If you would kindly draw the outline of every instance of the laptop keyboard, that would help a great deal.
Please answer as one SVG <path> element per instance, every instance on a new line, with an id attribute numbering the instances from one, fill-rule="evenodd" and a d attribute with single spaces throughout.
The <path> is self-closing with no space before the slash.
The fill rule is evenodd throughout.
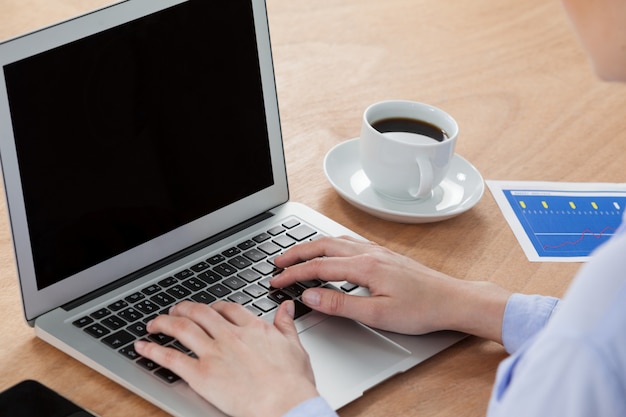
<path id="1" fill-rule="evenodd" d="M 174 273 L 110 304 L 74 321 L 73 325 L 79 328 L 167 383 L 174 383 L 180 379 L 176 374 L 137 354 L 134 348 L 134 341 L 144 339 L 178 349 L 189 355 L 194 354 L 178 341 L 164 334 L 147 334 L 146 324 L 160 314 L 166 314 L 171 306 L 184 300 L 207 304 L 222 300 L 238 303 L 257 316 L 269 315 L 285 300 L 295 300 L 297 319 L 311 310 L 298 299 L 305 289 L 324 285 L 322 281 L 316 280 L 297 283 L 282 289 L 274 289 L 269 284 L 269 280 L 277 271 L 272 260 L 286 249 L 301 242 L 313 240 L 322 236 L 320 232 L 296 218 L 289 218 L 273 227 L 220 253 L 212 254 L 207 258 Z M 353 291 L 357 286 L 346 282 L 341 289 L 346 292 Z"/>

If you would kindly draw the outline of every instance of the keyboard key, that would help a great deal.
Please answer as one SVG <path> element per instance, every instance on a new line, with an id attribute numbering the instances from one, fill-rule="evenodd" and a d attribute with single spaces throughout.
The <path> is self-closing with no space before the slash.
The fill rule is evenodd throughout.
<path id="1" fill-rule="evenodd" d="M 266 254 L 255 248 L 244 253 L 244 256 L 254 262 L 257 262 L 265 258 L 266 258 Z"/>
<path id="2" fill-rule="evenodd" d="M 148 337 L 149 340 L 156 343 L 161 345 L 165 345 L 173 341 L 174 339 L 173 337 L 160 333 L 158 334 L 150 334 Z"/>
<path id="3" fill-rule="evenodd" d="M 99 320 L 111 314 L 111 313 L 108 309 L 104 308 L 101 309 L 96 311 L 90 314 L 91 317 L 97 320 Z"/>
<path id="4" fill-rule="evenodd" d="M 216 284 L 208 289 L 208 292 L 212 294 L 218 298 L 221 298 L 231 293 L 232 292 L 228 288 L 221 284 Z"/>
<path id="5" fill-rule="evenodd" d="M 206 283 L 201 280 L 194 277 L 187 280 L 183 282 L 183 285 L 189 289 L 193 291 L 198 291 L 206 287 L 207 285 Z"/>
<path id="6" fill-rule="evenodd" d="M 261 262 L 261 263 L 254 265 L 253 268 L 254 270 L 263 275 L 268 275 L 274 272 L 276 269 L 273 265 L 267 262 Z"/>
<path id="7" fill-rule="evenodd" d="M 247 240 L 237 245 L 238 248 L 245 251 L 255 246 L 256 244 L 257 243 L 252 240 Z"/>
<path id="8" fill-rule="evenodd" d="M 191 291 L 180 285 L 176 285 L 176 286 L 170 288 L 166 290 L 168 292 L 167 293 L 180 300 L 183 299 L 191 294 Z"/>
<path id="9" fill-rule="evenodd" d="M 298 241 L 302 241 L 316 234 L 317 232 L 309 226 L 305 225 L 301 225 L 287 232 L 287 235 Z"/>
<path id="10" fill-rule="evenodd" d="M 267 312 L 272 310 L 276 308 L 277 304 L 272 301 L 267 299 L 268 298 L 263 298 L 253 303 L 253 306 L 264 312 Z"/>
<path id="11" fill-rule="evenodd" d="M 142 292 L 143 293 L 146 295 L 152 295 L 161 290 L 161 289 L 162 288 L 155 284 L 153 284 L 143 289 Z"/>
<path id="12" fill-rule="evenodd" d="M 120 300 L 111 304 L 107 307 L 108 309 L 115 312 L 119 310 L 128 306 L 128 303 L 122 300 Z"/>
<path id="13" fill-rule="evenodd" d="M 180 377 L 168 369 L 164 368 L 160 368 L 153 373 L 164 381 L 168 383 L 172 383 L 176 382 L 181 379 Z"/>
<path id="14" fill-rule="evenodd" d="M 85 316 L 73 322 L 73 325 L 77 327 L 81 328 L 89 324 L 94 322 L 94 319 L 88 316 Z"/>
<path id="15" fill-rule="evenodd" d="M 110 330 L 109 330 L 100 324 L 98 323 L 93 323 L 84 328 L 84 331 L 94 337 L 99 338 L 106 335 L 110 333 Z"/>
<path id="16" fill-rule="evenodd" d="M 270 299 L 275 302 L 279 304 L 281 304 L 285 301 L 293 299 L 293 297 L 281 290 L 277 290 L 272 292 L 271 292 L 268 297 Z"/>
<path id="17" fill-rule="evenodd" d="M 312 288 L 321 286 L 323 283 L 322 281 L 318 280 L 310 280 L 306 281 L 303 281 L 299 282 L 299 284 L 307 288 Z"/>
<path id="18" fill-rule="evenodd" d="M 279 236 L 272 241 L 283 248 L 287 248 L 294 245 L 296 243 L 297 243 L 295 240 L 290 237 L 286 235 L 282 235 L 284 236 Z"/>
<path id="19" fill-rule="evenodd" d="M 351 283 L 347 282 L 340 287 L 343 291 L 348 292 L 350 292 L 359 287 L 358 286 L 358 285 Z"/>
<path id="20" fill-rule="evenodd" d="M 127 324 L 126 321 L 114 315 L 112 315 L 102 320 L 101 323 L 105 325 L 107 327 L 112 330 L 117 330 L 121 328 Z"/>
<path id="21" fill-rule="evenodd" d="M 266 242 L 262 244 L 259 247 L 262 251 L 268 255 L 272 255 L 277 253 L 281 251 L 281 247 L 276 244 L 272 242 Z"/>
<path id="22" fill-rule="evenodd" d="M 232 277 L 224 279 L 223 283 L 233 290 L 236 290 L 241 288 L 245 286 L 247 283 L 243 280 L 237 277 Z"/>
<path id="23" fill-rule="evenodd" d="M 136 292 L 126 297 L 125 300 L 126 301 L 130 303 L 134 303 L 146 297 L 145 296 L 145 295 L 139 292 Z"/>
<path id="24" fill-rule="evenodd" d="M 280 253 L 276 255 L 269 258 L 268 258 L 267 262 L 268 262 L 275 266 L 276 265 L 275 262 L 275 258 L 279 256 L 280 254 Z"/>
<path id="25" fill-rule="evenodd" d="M 172 296 L 166 293 L 162 292 L 157 294 L 156 294 L 149 299 L 154 302 L 160 306 L 163 307 L 170 305 L 176 302 L 176 299 Z"/>
<path id="26" fill-rule="evenodd" d="M 275 236 L 279 235 L 285 231 L 285 228 L 282 226 L 277 226 L 268 230 L 268 233 L 273 236 Z"/>
<path id="27" fill-rule="evenodd" d="M 252 298 L 246 294 L 242 292 L 237 292 L 228 296 L 228 300 L 239 304 L 244 305 L 252 301 Z"/>
<path id="28" fill-rule="evenodd" d="M 247 281 L 248 282 L 253 282 L 261 278 L 262 276 L 257 272 L 251 269 L 247 269 L 237 274 L 238 277 L 243 279 Z"/>
<path id="29" fill-rule="evenodd" d="M 215 283 L 221 280 L 222 276 L 212 271 L 205 271 L 196 276 L 205 282 L 210 285 Z"/>
<path id="30" fill-rule="evenodd" d="M 201 272 L 209 268 L 209 263 L 205 262 L 200 262 L 190 267 L 191 270 L 197 273 Z"/>
<path id="31" fill-rule="evenodd" d="M 282 223 L 282 227 L 283 226 L 288 229 L 291 229 L 299 225 L 300 225 L 300 221 L 298 219 L 292 218 L 291 218 Z"/>
<path id="32" fill-rule="evenodd" d="M 129 345 L 124 347 L 118 350 L 119 353 L 123 355 L 129 359 L 134 360 L 138 359 L 141 356 L 135 351 L 133 343 Z"/>
<path id="33" fill-rule="evenodd" d="M 142 322 L 146 324 L 152 320 L 153 320 L 158 317 L 159 314 L 157 313 L 146 316 L 142 320 Z"/>
<path id="34" fill-rule="evenodd" d="M 228 258 L 232 257 L 240 253 L 241 253 L 241 251 L 240 249 L 236 247 L 232 247 L 221 253 L 223 255 Z"/>
<path id="35" fill-rule="evenodd" d="M 151 360 L 143 357 L 136 362 L 138 364 L 144 368 L 150 371 L 160 368 L 160 366 L 156 363 Z"/>
<path id="36" fill-rule="evenodd" d="M 227 259 L 222 255 L 218 254 L 219 255 L 215 255 L 208 259 L 207 260 L 208 263 L 212 265 L 216 265 L 225 260 Z"/>
<path id="37" fill-rule="evenodd" d="M 135 340 L 134 336 L 125 330 L 121 330 L 108 336 L 101 340 L 110 347 L 116 349 L 120 348 L 130 343 Z"/>
<path id="38" fill-rule="evenodd" d="M 127 330 L 135 335 L 139 337 L 145 336 L 148 333 L 146 328 L 146 324 L 142 322 L 137 322 L 127 327 L 126 330 Z"/>
<path id="39" fill-rule="evenodd" d="M 162 288 L 166 288 L 176 284 L 179 281 L 174 277 L 168 277 L 158 282 L 158 285 L 162 287 Z"/>
<path id="40" fill-rule="evenodd" d="M 260 243 L 265 241 L 271 238 L 271 237 L 272 236 L 267 233 L 262 233 L 252 238 L 256 243 Z"/>
<path id="41" fill-rule="evenodd" d="M 312 309 L 301 302 L 295 299 L 294 303 L 295 305 L 294 320 L 312 311 Z"/>
<path id="42" fill-rule="evenodd" d="M 191 270 L 187 269 L 183 270 L 182 270 L 179 272 L 174 274 L 174 277 L 180 280 L 188 278 L 194 275 L 194 274 Z"/>
<path id="43" fill-rule="evenodd" d="M 246 258 L 242 256 L 236 256 L 227 262 L 238 269 L 244 269 L 252 265 L 252 262 Z"/>
<path id="44" fill-rule="evenodd" d="M 153 302 L 149 300 L 143 300 L 135 305 L 136 309 L 140 311 L 145 314 L 150 314 L 155 313 L 159 311 L 159 306 Z"/>
<path id="45" fill-rule="evenodd" d="M 265 288 L 268 289 L 272 288 L 270 284 L 270 281 L 271 277 L 269 277 L 264 279 L 260 281 L 259 280 L 259 285 L 260 285 Z"/>
<path id="46" fill-rule="evenodd" d="M 244 289 L 244 292 L 255 298 L 259 298 L 261 296 L 267 293 L 267 289 L 264 288 L 259 285 L 255 284 L 249 286 Z"/>
<path id="47" fill-rule="evenodd" d="M 128 322 L 133 322 L 140 319 L 143 315 L 141 312 L 131 307 L 118 313 L 118 315 Z"/>
<path id="48" fill-rule="evenodd" d="M 213 268 L 213 271 L 216 272 L 224 277 L 227 277 L 237 272 L 236 268 L 233 267 L 226 263 L 221 263 L 223 264 L 218 265 Z"/>
<path id="49" fill-rule="evenodd" d="M 305 288 L 297 284 L 293 284 L 289 286 L 282 289 L 295 298 L 296 298 L 301 296 L 305 289 Z"/>
<path id="50" fill-rule="evenodd" d="M 217 300 L 216 299 L 216 298 L 204 291 L 200 291 L 199 293 L 195 294 L 191 297 L 192 300 L 199 303 L 209 304 Z"/>

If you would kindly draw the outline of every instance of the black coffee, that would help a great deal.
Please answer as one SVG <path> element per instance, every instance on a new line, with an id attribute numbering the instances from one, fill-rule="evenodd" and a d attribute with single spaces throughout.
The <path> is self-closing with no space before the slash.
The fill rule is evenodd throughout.
<path id="1" fill-rule="evenodd" d="M 434 125 L 424 121 L 408 118 L 386 118 L 372 123 L 372 127 L 381 133 L 396 132 L 405 132 L 418 134 L 429 137 L 437 141 L 441 142 L 448 138 L 447 133 L 442 129 Z"/>

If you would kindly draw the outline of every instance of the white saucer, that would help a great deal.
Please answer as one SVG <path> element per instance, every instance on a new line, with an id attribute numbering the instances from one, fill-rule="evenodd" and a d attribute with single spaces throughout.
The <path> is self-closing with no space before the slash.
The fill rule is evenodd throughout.
<path id="1" fill-rule="evenodd" d="M 460 214 L 472 208 L 481 198 L 484 192 L 484 182 L 482 177 L 475 167 L 458 155 L 454 155 L 448 173 L 444 179 L 435 189 L 431 198 L 412 201 L 405 201 L 393 200 L 378 193 L 371 187 L 370 182 L 360 166 L 358 138 L 338 144 L 328 152 L 324 160 L 324 169 L 326 176 L 334 188 L 343 198 L 356 207 L 372 215 L 386 220 L 403 223 L 424 223 L 445 220 Z"/>

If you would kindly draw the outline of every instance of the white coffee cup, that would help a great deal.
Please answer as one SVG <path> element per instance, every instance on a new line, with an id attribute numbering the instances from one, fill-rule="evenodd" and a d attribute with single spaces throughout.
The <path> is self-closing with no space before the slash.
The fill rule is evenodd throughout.
<path id="1" fill-rule="evenodd" d="M 371 105 L 364 111 L 360 140 L 360 159 L 363 171 L 370 180 L 372 188 L 386 197 L 398 200 L 413 200 L 430 198 L 436 186 L 444 179 L 454 154 L 459 130 L 458 125 L 452 117 L 442 110 L 430 105 L 418 102 L 397 100 L 379 102 Z M 438 139 L 433 138 L 440 135 Z"/>

